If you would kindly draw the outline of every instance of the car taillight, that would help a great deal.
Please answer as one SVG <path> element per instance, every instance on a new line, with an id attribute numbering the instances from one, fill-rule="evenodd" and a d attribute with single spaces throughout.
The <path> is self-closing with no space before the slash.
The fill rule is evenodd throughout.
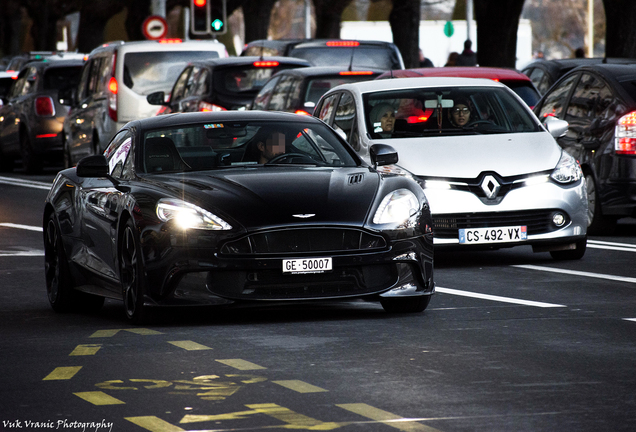
<path id="1" fill-rule="evenodd" d="M 118 83 L 115 77 L 111 77 L 108 85 L 109 95 L 108 93 L 109 105 L 109 116 L 112 120 L 116 122 L 118 121 L 117 110 L 117 103 Z"/>
<path id="2" fill-rule="evenodd" d="M 255 61 L 257 62 L 253 62 L 253 66 L 256 67 L 267 67 L 265 68 L 271 67 L 275 67 L 279 66 L 279 62 L 277 61 Z"/>
<path id="3" fill-rule="evenodd" d="M 629 155 L 636 156 L 636 110 L 621 117 L 618 121 L 615 132 L 615 152 L 619 155 Z"/>
<path id="4" fill-rule="evenodd" d="M 52 98 L 48 96 L 41 96 L 36 98 L 35 103 L 35 109 L 36 115 L 41 116 L 55 116 L 55 108 L 54 103 Z"/>
<path id="5" fill-rule="evenodd" d="M 325 46 L 334 47 L 355 47 L 360 45 L 358 41 L 327 41 Z"/>
<path id="6" fill-rule="evenodd" d="M 226 108 L 216 105 L 204 102 L 200 102 L 198 108 L 200 112 L 207 112 L 222 111 L 226 111 Z"/>
<path id="7" fill-rule="evenodd" d="M 348 76 L 367 75 L 371 75 L 374 73 L 371 71 L 342 71 L 338 73 L 340 74 L 338 75 Z"/>
<path id="8" fill-rule="evenodd" d="M 296 109 L 295 114 L 300 115 L 309 116 L 312 115 L 307 112 L 308 111 L 303 110 L 297 110 Z"/>
<path id="9" fill-rule="evenodd" d="M 178 44 L 183 42 L 183 40 L 178 38 L 168 38 L 166 39 L 162 39 L 158 40 L 159 43 L 166 44 Z"/>

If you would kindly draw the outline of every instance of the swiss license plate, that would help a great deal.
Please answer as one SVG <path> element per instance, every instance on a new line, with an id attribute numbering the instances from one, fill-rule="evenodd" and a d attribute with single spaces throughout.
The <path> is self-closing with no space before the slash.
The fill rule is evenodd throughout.
<path id="1" fill-rule="evenodd" d="M 527 240 L 527 226 L 510 226 L 506 227 L 482 228 L 459 229 L 459 244 L 470 244 L 499 243 L 521 241 Z"/>
<path id="2" fill-rule="evenodd" d="M 313 258 L 291 259 L 282 259 L 282 273 L 295 274 L 323 273 L 332 270 L 332 257 L 324 257 L 320 258 Z"/>

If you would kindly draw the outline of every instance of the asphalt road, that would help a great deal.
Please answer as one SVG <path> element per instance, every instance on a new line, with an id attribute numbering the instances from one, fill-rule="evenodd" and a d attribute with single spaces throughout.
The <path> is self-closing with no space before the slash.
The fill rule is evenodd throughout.
<path id="1" fill-rule="evenodd" d="M 48 305 L 44 284 L 41 210 L 53 173 L 35 177 L 16 174 L 0 175 L 0 430 L 45 431 L 257 431 L 280 430 L 403 431 L 634 431 L 636 422 L 636 220 L 626 220 L 613 237 L 591 237 L 584 259 L 573 262 L 553 262 L 548 254 L 533 254 L 529 247 L 488 252 L 437 252 L 435 265 L 437 292 L 424 314 L 387 315 L 378 304 L 358 302 L 331 303 L 223 311 L 206 309 L 166 311 L 153 326 L 133 327 L 126 322 L 122 304 L 109 300 L 98 314 L 55 314 Z"/>

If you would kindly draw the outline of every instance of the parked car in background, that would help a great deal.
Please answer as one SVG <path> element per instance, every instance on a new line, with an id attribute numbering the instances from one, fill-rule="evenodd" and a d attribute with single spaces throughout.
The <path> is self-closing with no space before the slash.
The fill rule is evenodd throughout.
<path id="1" fill-rule="evenodd" d="M 400 51 L 393 43 L 381 41 L 357 40 L 325 40 L 319 39 L 296 44 L 289 52 L 289 56 L 306 59 L 314 66 L 338 66 L 342 68 L 381 69 L 379 70 L 404 69 L 404 63 Z"/>
<path id="2" fill-rule="evenodd" d="M 151 306 L 270 304 L 275 301 L 291 304 L 311 300 L 331 301 L 357 299 L 380 302 L 387 312 L 421 312 L 427 307 L 434 291 L 432 222 L 424 191 L 411 177 L 384 173 L 377 168 L 396 161 L 399 156 L 388 146 L 375 146 L 370 166 L 363 162 L 333 130 L 313 117 L 281 113 L 246 111 L 228 111 L 211 113 L 180 113 L 132 121 L 118 132 L 103 155 L 90 156 L 58 174 L 47 197 L 43 217 L 46 286 L 49 301 L 55 312 L 101 308 L 104 297 L 122 300 L 127 318 L 138 324 L 147 319 Z M 263 162 L 253 151 L 271 152 L 278 145 L 285 150 Z"/>
<path id="3" fill-rule="evenodd" d="M 545 129 L 527 105 L 508 87 L 491 79 L 426 77 L 371 81 L 341 85 L 324 94 L 313 113 L 335 129 L 340 130 L 363 159 L 369 161 L 371 145 L 382 143 L 390 145 L 400 153 L 400 160 L 394 168 L 398 173 L 402 168 L 415 175 L 422 183 L 431 207 L 436 247 L 475 248 L 494 248 L 531 245 L 535 252 L 548 252 L 556 259 L 580 259 L 586 251 L 587 209 L 584 178 L 577 161 L 557 145 L 554 138 L 565 132 L 568 123 L 555 119 L 548 121 Z"/>
<path id="4" fill-rule="evenodd" d="M 118 41 L 105 44 L 93 50 L 90 54 L 81 76 L 81 80 L 68 99 L 71 106 L 67 119 L 64 124 L 64 165 L 68 167 L 73 165 L 82 157 L 103 152 L 108 142 L 123 125 L 132 120 L 143 118 L 157 114 L 158 108 L 148 103 L 146 99 L 147 94 L 159 91 L 169 92 L 176 79 L 190 61 L 198 59 L 209 59 L 227 57 L 227 50 L 223 44 L 214 40 L 204 41 L 194 40 L 186 41 L 170 39 L 127 42 Z"/>
<path id="5" fill-rule="evenodd" d="M 305 60 L 288 57 L 254 57 L 247 56 L 192 62 L 180 73 L 167 100 L 163 91 L 153 93 L 147 96 L 149 103 L 164 106 L 162 113 L 181 112 L 216 111 L 246 109 L 271 76 L 280 71 L 291 68 L 308 67 L 309 63 Z"/>
<path id="6" fill-rule="evenodd" d="M 276 73 L 263 87 L 256 96 L 250 108 L 258 110 L 280 111 L 291 112 L 303 115 L 311 115 L 317 102 L 326 91 L 340 84 L 370 80 L 378 76 L 383 71 L 377 70 L 351 70 L 338 67 L 305 67 L 307 68 L 289 69 Z"/>
<path id="7" fill-rule="evenodd" d="M 568 59 L 541 60 L 537 60 L 530 63 L 523 68 L 522 72 L 529 77 L 541 95 L 545 94 L 549 88 L 565 74 L 579 66 L 589 65 L 602 63 L 621 64 L 636 64 L 636 59 L 606 58 L 566 58 Z"/>
<path id="8" fill-rule="evenodd" d="M 380 79 L 398 78 L 413 77 L 456 77 L 479 78 L 485 78 L 500 82 L 513 90 L 528 106 L 532 108 L 540 98 L 540 95 L 529 77 L 518 71 L 511 69 L 488 67 L 430 67 L 428 68 L 419 68 L 400 70 L 394 70 L 385 72 L 377 78 Z"/>
<path id="9" fill-rule="evenodd" d="M 560 146 L 580 162 L 586 179 L 589 214 L 589 231 L 596 234 L 611 233 L 618 219 L 623 217 L 636 216 L 636 65 L 603 64 L 599 63 L 574 69 L 562 77 L 543 97 L 535 108 L 535 113 L 542 120 L 557 118 L 569 122 L 568 132 L 557 139 Z"/>
<path id="10" fill-rule="evenodd" d="M 69 109 L 60 102 L 60 93 L 78 84 L 84 60 L 45 60 L 27 63 L 22 69 L 9 90 L 0 109 L 0 169 L 7 171 L 13 170 L 16 159 L 21 159 L 23 168 L 29 173 L 36 173 L 42 170 L 45 164 L 58 164 L 62 162 L 63 122 Z"/>

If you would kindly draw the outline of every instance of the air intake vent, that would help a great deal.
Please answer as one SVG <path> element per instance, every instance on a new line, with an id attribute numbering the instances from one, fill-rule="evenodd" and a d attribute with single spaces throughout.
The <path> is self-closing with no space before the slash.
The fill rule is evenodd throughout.
<path id="1" fill-rule="evenodd" d="M 363 173 L 357 173 L 359 174 L 355 174 L 349 175 L 348 180 L 348 184 L 351 185 L 357 184 L 362 182 L 364 175 Z"/>

